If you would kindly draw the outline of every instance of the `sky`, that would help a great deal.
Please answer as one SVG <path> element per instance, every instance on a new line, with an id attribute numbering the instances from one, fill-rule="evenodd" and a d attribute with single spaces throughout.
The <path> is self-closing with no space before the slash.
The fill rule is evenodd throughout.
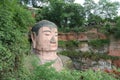
<path id="1" fill-rule="evenodd" d="M 82 5 L 84 2 L 84 0 L 75 0 L 75 3 L 80 3 Z M 120 0 L 109 0 L 113 2 L 116 1 L 120 2 Z M 96 4 L 99 0 L 94 0 Z M 119 9 L 118 14 L 120 17 L 120 11 Z"/>

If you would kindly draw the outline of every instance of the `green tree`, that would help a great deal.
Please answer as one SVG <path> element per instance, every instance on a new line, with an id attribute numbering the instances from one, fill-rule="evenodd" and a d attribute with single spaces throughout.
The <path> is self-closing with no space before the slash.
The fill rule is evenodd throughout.
<path id="1" fill-rule="evenodd" d="M 120 6 L 119 2 L 112 2 L 109 0 L 99 0 L 98 5 L 99 6 L 98 9 L 98 15 L 99 15 L 104 18 L 111 18 L 111 19 L 116 16 L 117 16 L 119 7 Z"/>
<path id="2" fill-rule="evenodd" d="M 119 37 L 120 33 L 120 16 L 118 17 L 116 17 L 115 20 L 116 24 L 114 28 L 114 34 L 115 38 L 120 39 L 120 35 Z"/>
<path id="3" fill-rule="evenodd" d="M 17 4 L 17 1 L 13 0 L 12 1 L 8 0 L 2 0 L 4 1 L 0 1 L 0 79 L 3 80 L 17 80 L 15 79 L 19 80 L 20 78 L 22 79 L 21 75 L 22 76 L 24 76 L 24 74 L 21 69 L 22 68 L 22 64 L 23 54 L 28 53 L 29 48 L 29 44 L 27 39 L 28 27 L 32 25 L 34 23 L 34 19 L 32 18 L 31 13 L 19 6 L 19 4 Z"/>
<path id="4" fill-rule="evenodd" d="M 89 19 L 94 16 L 95 17 L 97 17 L 96 21 L 98 21 L 96 22 L 100 21 L 100 17 L 105 19 L 105 23 L 107 21 L 111 21 L 116 15 L 117 17 L 119 6 L 120 5 L 119 2 L 112 2 L 109 0 L 100 0 L 98 1 L 100 2 L 96 3 L 92 0 L 85 0 L 84 7 L 86 15 L 86 19 L 89 21 L 93 21 Z"/>
<path id="5" fill-rule="evenodd" d="M 88 22 L 87 20 L 88 24 L 94 25 L 98 25 L 102 22 L 102 18 L 100 16 L 96 15 L 95 15 L 91 13 L 92 14 L 89 14 L 88 18 Z"/>
<path id="6" fill-rule="evenodd" d="M 48 6 L 44 7 L 38 11 L 38 14 L 36 16 L 36 20 L 38 21 L 42 19 L 46 19 L 54 22 L 60 27 L 76 27 L 76 26 L 78 27 L 82 25 L 84 21 L 85 18 L 84 11 L 83 7 L 79 4 L 71 3 L 65 3 L 64 1 L 60 0 L 59 1 L 55 1 L 51 2 Z"/>
<path id="7" fill-rule="evenodd" d="M 93 0 L 85 0 L 84 5 L 83 3 L 86 15 L 86 18 L 89 17 L 89 16 L 92 12 L 93 14 L 97 5 Z"/>
<path id="8" fill-rule="evenodd" d="M 77 27 L 81 27 L 79 26 L 83 25 L 84 20 L 85 18 L 84 9 L 81 5 L 73 3 L 69 4 L 66 4 L 64 10 L 64 11 L 61 16 L 62 18 L 62 22 L 63 26 L 67 26 L 71 28 Z"/>

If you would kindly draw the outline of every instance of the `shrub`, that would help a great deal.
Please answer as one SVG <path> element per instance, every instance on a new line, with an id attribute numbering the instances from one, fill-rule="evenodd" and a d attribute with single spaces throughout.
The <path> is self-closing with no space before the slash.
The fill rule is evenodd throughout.
<path id="1" fill-rule="evenodd" d="M 72 40 L 68 41 L 59 41 L 58 43 L 59 47 L 69 49 L 73 50 L 78 47 L 79 43 L 80 42 L 75 40 Z"/>
<path id="2" fill-rule="evenodd" d="M 0 1 L 3 4 L 0 4 L 0 74 L 1 72 L 0 77 L 0 79 L 3 80 L 13 80 L 17 79 L 18 80 L 20 77 L 21 76 L 25 74 L 22 74 L 21 69 L 22 63 L 23 53 L 28 53 L 29 48 L 27 47 L 29 46 L 28 43 L 27 39 L 28 27 L 32 25 L 34 23 L 34 19 L 32 18 L 31 13 L 26 10 L 22 7 L 20 7 L 18 3 L 14 0 L 10 1 L 11 0 L 4 0 Z"/>
<path id="3" fill-rule="evenodd" d="M 39 60 L 38 63 L 34 63 L 39 59 L 34 60 L 32 57 L 33 61 L 33 63 L 31 60 L 31 63 L 33 67 L 31 73 L 30 71 L 30 75 L 27 75 L 30 77 L 27 77 L 31 79 L 30 80 L 118 80 L 115 78 L 114 77 L 111 73 L 110 75 L 104 72 L 100 71 L 86 70 L 87 71 L 72 70 L 67 70 L 63 69 L 62 71 L 58 72 L 54 69 L 55 68 L 50 67 L 52 63 L 47 63 L 43 65 L 39 65 L 38 66 Z M 26 80 L 29 80 L 29 79 L 26 78 Z M 30 67 L 26 67 L 27 69 Z M 30 60 L 30 59 L 31 58 L 27 59 Z"/>
<path id="4" fill-rule="evenodd" d="M 66 48 L 66 41 L 58 41 L 58 46 L 62 48 Z"/>
<path id="5" fill-rule="evenodd" d="M 94 40 L 90 40 L 89 42 L 89 45 L 93 47 L 93 48 L 97 48 L 97 49 L 102 47 L 107 44 L 108 45 L 109 44 L 109 40 L 107 39 L 98 39 Z"/>

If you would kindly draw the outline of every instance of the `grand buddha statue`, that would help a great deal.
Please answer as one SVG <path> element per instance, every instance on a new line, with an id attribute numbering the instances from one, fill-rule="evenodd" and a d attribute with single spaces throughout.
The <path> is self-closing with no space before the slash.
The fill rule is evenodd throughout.
<path id="1" fill-rule="evenodd" d="M 58 33 L 57 26 L 52 22 L 45 20 L 43 20 L 39 22 L 34 25 L 31 30 L 31 39 L 32 43 L 31 43 L 32 45 L 33 53 L 37 55 L 40 60 L 40 64 L 44 64 L 48 62 L 52 62 L 54 63 L 50 66 L 54 67 L 57 71 L 59 71 L 63 68 L 63 64 L 61 58 L 57 55 L 58 41 Z"/>

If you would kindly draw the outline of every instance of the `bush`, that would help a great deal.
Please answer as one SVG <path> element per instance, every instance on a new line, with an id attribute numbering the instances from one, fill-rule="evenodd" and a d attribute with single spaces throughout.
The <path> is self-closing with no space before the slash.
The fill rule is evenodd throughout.
<path id="1" fill-rule="evenodd" d="M 71 40 L 69 41 L 58 41 L 58 43 L 59 47 L 64 48 L 71 50 L 73 50 L 78 47 L 79 43 L 80 42 L 75 40 Z"/>
<path id="2" fill-rule="evenodd" d="M 33 76 L 36 78 L 32 80 L 117 80 L 117 79 L 113 77 L 114 76 L 108 74 L 101 71 L 97 71 L 95 72 L 92 70 L 88 70 L 84 72 L 85 71 L 78 71 L 74 70 L 72 71 L 68 71 L 64 70 L 60 72 L 57 72 L 52 69 L 47 68 L 46 70 L 45 67 L 39 68 L 41 67 L 37 68 L 37 70 L 38 73 L 35 73 L 36 74 L 37 74 L 37 76 Z M 40 71 L 38 72 L 38 69 Z"/>
<path id="3" fill-rule="evenodd" d="M 114 76 L 111 74 L 111 75 L 108 74 L 104 72 L 101 71 L 93 71 L 94 70 L 78 71 L 78 70 L 65 70 L 63 69 L 62 71 L 58 72 L 54 68 L 50 67 L 52 63 L 47 63 L 43 65 L 39 65 L 39 62 L 38 59 L 35 58 L 34 56 L 34 59 L 33 59 L 33 56 L 31 56 L 30 58 L 28 58 L 28 60 L 33 59 L 32 61 L 30 61 L 32 65 L 33 68 L 32 68 L 32 70 L 30 71 L 30 74 L 26 76 L 28 76 L 28 78 L 26 78 L 26 80 L 117 80 L 116 78 L 114 78 Z M 26 67 L 27 70 L 29 67 Z M 36 59 L 35 61 L 34 59 Z M 35 62 L 37 62 L 36 64 Z M 32 58 L 31 57 L 32 57 Z"/>
<path id="4" fill-rule="evenodd" d="M 0 5 L 0 74 L 1 72 L 0 77 L 0 79 L 3 80 L 13 80 L 17 79 L 17 80 L 21 77 L 19 76 L 25 75 L 20 71 L 21 69 L 22 63 L 23 53 L 28 53 L 29 50 L 28 45 L 29 47 L 28 43 L 29 44 L 27 39 L 28 27 L 32 25 L 34 23 L 34 19 L 32 18 L 31 13 L 24 9 L 25 8 L 20 7 L 18 3 L 14 0 L 10 1 L 11 0 L 4 0 L 0 1 L 0 3 L 3 3 L 1 4 Z"/>
<path id="5" fill-rule="evenodd" d="M 97 39 L 95 40 L 91 40 L 89 41 L 89 45 L 92 46 L 92 47 L 97 49 L 102 47 L 106 45 L 107 44 L 108 46 L 110 41 L 107 39 Z"/>
<path id="6" fill-rule="evenodd" d="M 62 48 L 66 48 L 66 41 L 58 41 L 58 46 Z"/>

